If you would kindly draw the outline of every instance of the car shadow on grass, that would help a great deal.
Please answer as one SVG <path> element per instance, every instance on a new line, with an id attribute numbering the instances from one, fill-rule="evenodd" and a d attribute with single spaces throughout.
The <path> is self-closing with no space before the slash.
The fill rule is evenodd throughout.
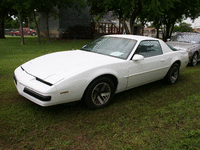
<path id="1" fill-rule="evenodd" d="M 112 109 L 113 105 L 116 107 L 120 108 L 121 105 L 126 105 L 126 103 L 130 101 L 134 102 L 134 101 L 138 102 L 143 101 L 143 103 L 146 102 L 142 99 L 146 99 L 150 96 L 148 95 L 156 96 L 155 92 L 156 93 L 162 92 L 162 90 L 166 89 L 166 88 L 171 85 L 167 85 L 161 80 L 159 81 L 153 82 L 142 86 L 136 87 L 132 89 L 115 94 L 115 95 L 113 99 L 110 103 L 109 105 L 101 109 Z M 35 109 L 47 112 L 56 112 L 56 114 L 63 113 L 70 113 L 75 111 L 79 112 L 84 111 L 95 111 L 90 109 L 86 107 L 83 101 L 79 101 L 68 103 L 51 106 L 46 107 L 42 107 L 30 101 L 28 102 L 29 107 L 33 107 Z M 154 93 L 153 95 L 151 94 Z"/>
<path id="2" fill-rule="evenodd" d="M 154 82 L 141 86 L 116 94 L 115 95 L 113 99 L 108 106 L 99 110 L 91 110 L 86 107 L 83 102 L 84 101 L 80 101 L 52 106 L 46 107 L 42 107 L 24 98 L 26 102 L 25 107 L 29 107 L 28 108 L 33 110 L 33 112 L 38 113 L 45 114 L 49 114 L 55 117 L 61 115 L 65 114 L 67 118 L 68 117 L 73 117 L 82 113 L 83 114 L 90 114 L 96 111 L 100 112 L 107 111 L 112 111 L 112 109 L 119 110 L 125 109 L 128 107 L 136 109 L 138 105 L 139 106 L 157 107 L 161 107 L 170 103 L 174 103 L 181 99 L 182 98 L 183 99 L 185 95 L 180 93 L 184 91 L 183 89 L 185 89 L 187 85 L 188 84 L 183 84 L 185 81 L 190 82 L 190 78 L 191 77 L 186 74 L 182 74 L 184 75 L 180 75 L 178 80 L 176 84 L 170 85 L 166 85 L 166 83 L 162 80 Z"/>

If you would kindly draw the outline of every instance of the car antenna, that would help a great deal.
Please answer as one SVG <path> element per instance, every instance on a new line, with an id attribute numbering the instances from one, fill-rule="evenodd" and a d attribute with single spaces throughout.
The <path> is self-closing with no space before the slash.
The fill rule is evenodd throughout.
<path id="1" fill-rule="evenodd" d="M 73 42 L 73 51 L 74 49 L 74 44 L 76 39 L 76 35 Z"/>

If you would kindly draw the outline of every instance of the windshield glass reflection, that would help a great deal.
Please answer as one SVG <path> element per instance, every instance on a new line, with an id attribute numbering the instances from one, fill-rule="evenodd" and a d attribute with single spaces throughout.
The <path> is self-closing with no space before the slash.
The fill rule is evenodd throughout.
<path id="1" fill-rule="evenodd" d="M 176 35 L 175 37 L 173 37 L 171 41 L 183 42 L 190 43 L 200 43 L 200 34 L 180 34 Z"/>
<path id="2" fill-rule="evenodd" d="M 128 59 L 127 58 L 133 49 L 137 41 L 135 40 L 123 38 L 115 37 L 102 37 L 89 44 L 81 49 L 82 50 L 98 53 L 111 56 L 120 58 L 124 59 Z"/>

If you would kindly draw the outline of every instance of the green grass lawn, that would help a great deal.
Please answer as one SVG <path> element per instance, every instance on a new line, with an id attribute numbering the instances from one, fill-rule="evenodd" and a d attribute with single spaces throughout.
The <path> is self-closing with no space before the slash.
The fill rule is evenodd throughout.
<path id="1" fill-rule="evenodd" d="M 158 149 L 200 149 L 200 63 L 195 67 L 188 67 L 182 70 L 178 82 L 174 85 L 166 85 L 161 81 L 156 82 L 126 91 L 115 95 L 114 99 L 108 107 L 94 111 L 90 110 L 80 103 L 73 105 L 66 105 L 66 104 L 48 107 L 42 107 L 35 104 L 24 98 L 18 94 L 13 81 L 13 72 L 16 67 L 29 60 L 41 55 L 57 51 L 71 50 L 73 46 L 73 40 L 52 40 L 50 44 L 46 44 L 46 39 L 42 39 L 42 44 L 38 46 L 36 37 L 25 37 L 25 45 L 20 45 L 20 37 L 8 37 L 5 39 L 0 39 L 0 149 L 70 149 L 115 149 L 119 150 L 124 149 L 128 150 L 135 149 L 153 150 Z M 75 49 L 81 48 L 83 45 L 88 44 L 92 40 L 75 40 Z"/>

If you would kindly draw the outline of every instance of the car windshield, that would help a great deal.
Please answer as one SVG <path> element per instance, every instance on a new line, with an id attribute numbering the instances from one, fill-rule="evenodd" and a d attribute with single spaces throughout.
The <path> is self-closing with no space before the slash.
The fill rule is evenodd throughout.
<path id="1" fill-rule="evenodd" d="M 128 59 L 127 58 L 133 49 L 137 41 L 136 40 L 123 38 L 117 37 L 102 37 L 89 44 L 81 49 L 82 50 L 98 53 L 115 57 L 124 59 Z"/>
<path id="2" fill-rule="evenodd" d="M 175 36 L 170 40 L 173 41 L 181 42 L 192 43 L 200 43 L 200 34 L 179 34 Z"/>

